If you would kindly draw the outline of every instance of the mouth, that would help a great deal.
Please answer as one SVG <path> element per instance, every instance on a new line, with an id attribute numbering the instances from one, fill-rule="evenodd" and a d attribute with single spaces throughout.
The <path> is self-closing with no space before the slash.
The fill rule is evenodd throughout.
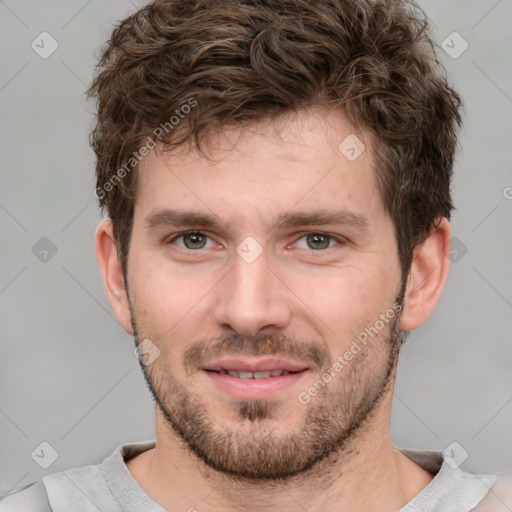
<path id="1" fill-rule="evenodd" d="M 243 379 L 265 379 L 269 378 L 278 377 L 282 375 L 287 375 L 293 373 L 300 373 L 298 372 L 293 372 L 285 370 L 256 371 L 255 372 L 247 371 L 228 370 L 224 369 L 218 370 L 210 370 L 206 369 L 206 371 L 214 372 L 223 375 L 229 375 L 232 377 Z"/>
<path id="2" fill-rule="evenodd" d="M 296 383 L 309 373 L 310 368 L 300 363 L 278 359 L 254 359 L 245 358 L 241 359 L 227 359 L 210 363 L 201 369 L 217 389 L 234 397 L 249 399 L 261 399 L 274 396 Z"/>

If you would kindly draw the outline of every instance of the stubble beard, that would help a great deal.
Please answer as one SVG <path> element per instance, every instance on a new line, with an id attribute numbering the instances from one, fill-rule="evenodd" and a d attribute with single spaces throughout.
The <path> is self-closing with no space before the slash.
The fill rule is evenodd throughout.
<path id="1" fill-rule="evenodd" d="M 247 400 L 233 399 L 229 402 L 230 414 L 236 414 L 239 421 L 235 426 L 222 424 L 226 414 L 208 410 L 200 395 L 191 393 L 165 366 L 165 361 L 162 356 L 150 365 L 141 364 L 145 379 L 170 432 L 179 438 L 189 454 L 210 468 L 240 482 L 283 482 L 293 478 L 326 471 L 328 466 L 351 451 L 351 447 L 363 433 L 384 396 L 391 392 L 403 333 L 400 328 L 398 314 L 387 324 L 385 328 L 362 349 L 325 387 L 318 386 L 318 394 L 305 406 L 298 401 L 290 414 L 284 415 L 282 409 L 287 406 L 282 399 Z M 225 336 L 212 350 L 212 345 L 204 342 L 195 344 L 185 355 L 185 367 L 197 368 L 198 354 L 235 353 L 259 355 L 294 356 L 301 355 L 300 361 L 316 363 L 320 369 L 315 379 L 316 383 L 333 362 L 320 343 L 295 343 L 278 335 L 264 336 L 249 340 L 236 335 Z M 278 423 L 297 417 L 296 427 L 282 435 Z M 136 344 L 145 338 L 138 329 L 134 308 L 131 308 Z"/>

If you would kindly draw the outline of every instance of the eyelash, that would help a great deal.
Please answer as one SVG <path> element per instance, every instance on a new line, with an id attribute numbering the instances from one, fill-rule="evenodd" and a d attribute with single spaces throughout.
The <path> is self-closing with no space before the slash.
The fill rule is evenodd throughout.
<path id="1" fill-rule="evenodd" d="M 296 239 L 294 243 L 296 243 L 300 240 L 310 235 L 319 235 L 328 237 L 338 243 L 335 246 L 324 249 L 317 250 L 309 249 L 301 249 L 314 256 L 319 256 L 338 245 L 344 244 L 348 241 L 344 237 L 340 237 L 327 233 L 319 231 L 309 231 L 311 232 L 302 233 L 300 237 Z M 207 237 L 213 239 L 208 234 L 202 231 L 192 230 L 191 230 L 178 233 L 171 238 L 166 240 L 165 244 L 173 244 L 178 239 L 188 235 L 198 235 Z M 186 249 L 177 246 L 177 249 L 190 254 L 195 252 L 199 254 L 201 249 L 194 250 L 194 249 Z"/>

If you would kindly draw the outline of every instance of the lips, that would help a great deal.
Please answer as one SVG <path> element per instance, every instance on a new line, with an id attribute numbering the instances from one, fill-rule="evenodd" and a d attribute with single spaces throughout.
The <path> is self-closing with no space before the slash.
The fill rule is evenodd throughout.
<path id="1" fill-rule="evenodd" d="M 228 370 L 222 369 L 216 373 L 223 375 L 229 375 L 233 377 L 244 379 L 262 379 L 274 377 L 278 377 L 282 375 L 287 375 L 291 373 L 298 373 L 285 370 L 278 370 L 264 371 L 254 372 L 246 371 Z M 208 371 L 214 371 L 213 369 Z"/>
<path id="2" fill-rule="evenodd" d="M 228 374 L 234 377 L 244 378 L 248 379 L 253 378 L 257 379 L 266 378 L 295 373 L 308 369 L 308 367 L 300 363 L 296 362 L 273 358 L 259 359 L 239 358 L 241 359 L 225 359 L 212 362 L 206 365 L 203 369 L 207 371 L 211 371 L 223 374 Z"/>
<path id="3" fill-rule="evenodd" d="M 296 386 L 311 373 L 309 368 L 301 363 L 273 358 L 245 358 L 217 360 L 206 365 L 200 369 L 217 390 L 236 398 L 250 400 L 269 399 L 278 395 L 289 388 Z"/>
<path id="4" fill-rule="evenodd" d="M 272 397 L 292 385 L 304 376 L 309 368 L 303 364 L 282 359 L 270 358 L 243 357 L 235 359 L 224 359 L 211 362 L 202 369 L 205 373 L 219 389 L 235 397 L 249 399 L 260 399 Z"/>

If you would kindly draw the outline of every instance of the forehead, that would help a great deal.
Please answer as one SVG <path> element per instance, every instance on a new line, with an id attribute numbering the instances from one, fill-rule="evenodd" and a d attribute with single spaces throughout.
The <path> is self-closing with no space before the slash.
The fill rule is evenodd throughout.
<path id="1" fill-rule="evenodd" d="M 139 191 L 135 209 L 146 217 L 159 209 L 168 208 L 198 209 L 204 213 L 238 213 L 241 217 L 250 210 L 261 219 L 268 218 L 267 213 L 273 217 L 296 207 L 302 211 L 309 205 L 317 209 L 335 205 L 356 213 L 358 209 L 367 209 L 378 202 L 372 157 L 372 142 L 368 133 L 357 131 L 340 111 L 304 111 L 288 114 L 277 120 L 260 122 L 243 128 L 226 128 L 211 134 L 205 144 L 205 156 L 189 145 L 184 145 L 168 153 L 152 152 L 141 162 L 139 169 Z"/>

